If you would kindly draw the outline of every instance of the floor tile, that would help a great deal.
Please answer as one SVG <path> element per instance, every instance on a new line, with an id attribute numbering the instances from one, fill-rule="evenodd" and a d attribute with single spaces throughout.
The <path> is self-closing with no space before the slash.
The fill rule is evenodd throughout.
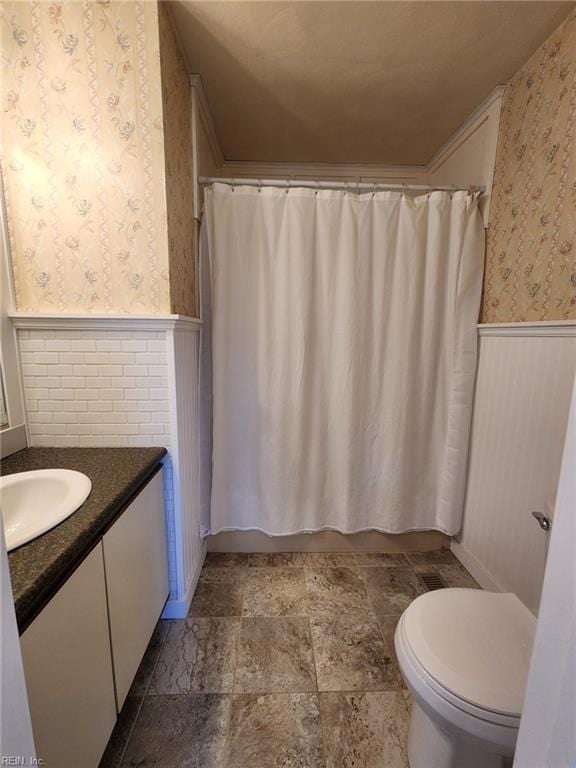
<path id="1" fill-rule="evenodd" d="M 167 638 L 155 668 L 148 695 L 190 693 L 188 692 L 223 693 L 231 691 L 232 686 L 240 619 L 235 617 L 225 618 L 189 618 L 184 621 L 173 621 Z"/>
<path id="2" fill-rule="evenodd" d="M 164 620 L 160 620 L 157 624 L 133 682 L 128 696 L 142 696 L 145 694 L 152 677 L 153 672 L 171 625 L 171 621 Z"/>
<path id="3" fill-rule="evenodd" d="M 242 606 L 247 569 L 235 567 L 222 568 L 218 567 L 209 567 L 202 570 L 190 609 L 190 615 L 196 617 L 221 616 L 240 616 L 242 612 Z"/>
<path id="4" fill-rule="evenodd" d="M 221 694 L 190 694 L 178 696 L 146 696 L 122 763 L 123 768 L 219 768 L 223 756 L 228 719 L 229 697 Z"/>
<path id="5" fill-rule="evenodd" d="M 243 616 L 308 616 L 308 604 L 304 569 L 296 567 L 254 567 L 249 570 L 246 583 L 243 612 Z"/>
<path id="6" fill-rule="evenodd" d="M 130 696 L 126 699 L 99 765 L 99 768 L 120 768 L 123 756 L 132 730 L 136 721 L 137 716 L 143 701 L 142 696 L 134 697 Z"/>
<path id="7" fill-rule="evenodd" d="M 257 618 L 243 618 L 240 635 L 235 683 L 235 691 L 242 693 L 265 692 L 304 692 L 317 690 L 309 623 L 307 619 L 299 617 L 281 618 Z"/>
<path id="8" fill-rule="evenodd" d="M 394 643 L 394 637 L 397 625 L 400 618 L 400 614 L 393 614 L 389 615 L 377 615 L 376 618 L 385 641 L 387 647 L 390 652 L 395 662 L 396 660 L 396 655 Z"/>
<path id="9" fill-rule="evenodd" d="M 297 566 L 302 567 L 303 563 L 302 557 L 302 553 L 295 552 L 267 553 L 251 553 L 249 564 L 252 567 L 276 567 Z"/>
<path id="10" fill-rule="evenodd" d="M 308 552 L 287 552 L 285 553 L 251 553 L 249 566 L 256 567 L 299 566 L 337 567 L 340 566 L 355 567 L 356 563 L 354 553 Z"/>
<path id="11" fill-rule="evenodd" d="M 407 567 L 408 563 L 404 554 L 402 553 L 356 553 L 355 556 L 357 565 L 366 567 L 369 566 L 392 567 Z"/>
<path id="12" fill-rule="evenodd" d="M 250 556 L 249 553 L 230 553 L 208 552 L 205 559 L 204 567 L 240 567 L 247 566 L 249 561 Z"/>
<path id="13" fill-rule="evenodd" d="M 431 566 L 456 564 L 459 562 L 449 549 L 442 549 L 423 552 L 407 552 L 406 556 L 411 566 L 416 570 L 430 570 Z"/>
<path id="14" fill-rule="evenodd" d="M 344 617 L 318 618 L 311 619 L 311 627 L 317 673 L 318 687 L 319 691 L 381 690 L 401 689 L 401 681 L 398 671 L 375 618 Z"/>
<path id="15" fill-rule="evenodd" d="M 377 615 L 377 620 L 384 638 L 385 643 L 393 662 L 395 669 L 397 670 L 401 686 L 406 689 L 406 684 L 401 674 L 394 643 L 394 637 L 397 625 L 401 615 Z"/>
<path id="16" fill-rule="evenodd" d="M 358 570 L 341 567 L 335 568 L 317 567 L 306 569 L 306 580 L 309 598 L 310 615 L 325 616 L 336 616 L 346 614 L 355 615 L 371 613 L 371 607 L 367 599 L 367 593 L 363 582 L 359 575 Z"/>
<path id="17" fill-rule="evenodd" d="M 326 768 L 408 768 L 407 747 L 407 736 L 410 710 L 406 692 L 391 691 L 386 692 L 332 693 L 320 693 L 320 699 L 325 753 L 326 757 Z"/>
<path id="18" fill-rule="evenodd" d="M 241 695 L 233 698 L 231 721 L 225 768 L 325 768 L 322 743 L 320 716 L 317 694 L 300 693 L 294 694 Z"/>
<path id="19" fill-rule="evenodd" d="M 312 567 L 347 567 L 354 568 L 356 564 L 354 553 L 326 553 L 320 552 L 318 553 L 302 553 L 303 564 Z"/>
<path id="20" fill-rule="evenodd" d="M 397 614 L 403 612 L 414 598 L 424 593 L 426 589 L 412 570 L 408 568 L 363 567 L 359 569 L 375 612 L 379 614 Z"/>
<path id="21" fill-rule="evenodd" d="M 453 564 L 455 565 L 436 566 L 430 569 L 430 572 L 435 572 L 439 573 L 447 587 L 459 587 L 480 588 L 480 586 L 469 573 L 461 564 Z"/>

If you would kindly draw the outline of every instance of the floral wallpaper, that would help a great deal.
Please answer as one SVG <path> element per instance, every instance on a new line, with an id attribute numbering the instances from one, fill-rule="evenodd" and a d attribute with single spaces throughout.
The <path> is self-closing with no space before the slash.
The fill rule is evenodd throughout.
<path id="1" fill-rule="evenodd" d="M 155 2 L 122 2 L 115 0 L 64 2 L 3 2 L 1 7 L 2 79 L 2 132 L 1 159 L 15 287 L 18 309 L 26 311 L 161 313 L 170 311 L 161 88 L 157 6 Z"/>
<path id="2" fill-rule="evenodd" d="M 486 323 L 564 319 L 576 319 L 576 11 L 574 11 L 510 81 L 503 101 L 492 201 L 492 220 L 488 233 L 483 306 L 481 320 Z"/>
<path id="3" fill-rule="evenodd" d="M 164 123 L 165 160 L 171 308 L 173 312 L 191 316 L 196 315 L 195 274 L 197 236 L 193 212 L 191 96 L 189 76 L 185 62 L 179 50 L 166 5 L 160 2 L 158 9 L 159 23 L 161 74 Z"/>

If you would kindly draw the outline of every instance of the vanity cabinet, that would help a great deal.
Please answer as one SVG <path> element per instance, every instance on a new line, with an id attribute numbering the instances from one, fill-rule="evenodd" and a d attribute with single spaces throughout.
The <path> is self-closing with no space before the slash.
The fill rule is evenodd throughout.
<path id="1" fill-rule="evenodd" d="M 110 621 L 111 642 L 116 686 L 117 707 L 119 712 L 124 702 L 159 616 L 163 609 L 169 593 L 165 525 L 164 514 L 157 514 L 163 507 L 162 475 L 158 472 L 104 536 L 103 541 Z"/>
<path id="2" fill-rule="evenodd" d="M 169 593 L 162 474 L 159 470 L 129 504 L 37 617 L 21 636 L 21 647 L 37 755 L 46 768 L 97 768 L 120 711 Z"/>
<path id="3" fill-rule="evenodd" d="M 109 632 L 102 542 L 100 542 L 70 577 L 20 638 L 36 751 L 46 768 L 86 768 L 97 765 L 116 721 L 116 712 Z"/>

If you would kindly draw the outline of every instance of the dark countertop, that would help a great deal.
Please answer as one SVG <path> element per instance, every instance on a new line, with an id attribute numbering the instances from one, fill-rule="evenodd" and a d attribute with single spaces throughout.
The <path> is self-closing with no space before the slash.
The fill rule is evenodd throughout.
<path id="1" fill-rule="evenodd" d="M 27 448 L 2 460 L 1 475 L 40 469 L 58 468 L 77 470 L 87 475 L 92 481 L 92 491 L 82 506 L 64 521 L 46 533 L 9 553 L 8 557 L 18 626 L 21 634 L 99 540 L 108 527 L 153 474 L 166 453 L 166 448 Z"/>

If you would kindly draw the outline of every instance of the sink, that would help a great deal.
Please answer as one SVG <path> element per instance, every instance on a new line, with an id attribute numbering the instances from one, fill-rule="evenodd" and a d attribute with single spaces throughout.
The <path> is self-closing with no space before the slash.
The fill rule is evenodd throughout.
<path id="1" fill-rule="evenodd" d="M 92 485 L 91 480 L 81 472 L 63 469 L 48 469 L 11 474 L 0 478 L 0 506 L 8 552 L 36 538 L 59 524 L 80 507 L 89 495 Z"/>

